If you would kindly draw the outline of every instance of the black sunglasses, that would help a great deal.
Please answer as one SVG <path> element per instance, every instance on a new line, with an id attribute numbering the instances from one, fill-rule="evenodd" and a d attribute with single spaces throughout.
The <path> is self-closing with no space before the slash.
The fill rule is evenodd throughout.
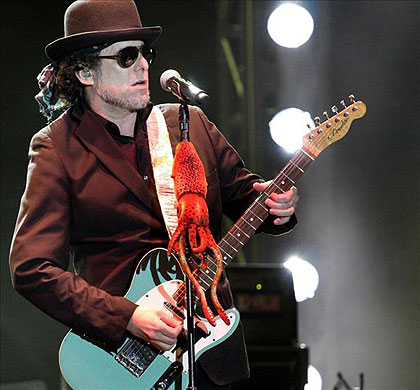
<path id="1" fill-rule="evenodd" d="M 116 60 L 119 66 L 123 68 L 128 68 L 132 66 L 136 61 L 140 53 L 146 60 L 150 65 L 154 62 L 156 55 L 156 51 L 153 47 L 147 46 L 136 47 L 134 46 L 130 46 L 122 49 L 116 55 L 102 56 L 97 56 L 97 58 L 112 59 Z"/>

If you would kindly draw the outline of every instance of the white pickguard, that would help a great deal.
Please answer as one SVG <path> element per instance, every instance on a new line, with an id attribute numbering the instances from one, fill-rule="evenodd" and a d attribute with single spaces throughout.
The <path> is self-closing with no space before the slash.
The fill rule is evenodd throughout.
<path id="1" fill-rule="evenodd" d="M 213 327 L 206 319 L 202 319 L 195 315 L 195 322 L 199 321 L 209 334 L 207 337 L 199 339 L 195 344 L 195 354 L 197 358 L 211 346 L 212 347 L 222 342 L 231 329 L 233 325 L 239 323 L 239 313 L 234 309 L 232 309 L 227 311 L 230 321 L 230 325 L 226 325 L 218 315 L 216 318 L 216 327 Z M 183 282 L 179 280 L 172 280 L 155 287 L 142 296 L 136 303 L 139 305 L 146 307 L 160 307 L 164 311 L 173 314 L 164 305 L 165 302 L 169 302 L 175 306 L 177 305 L 175 301 L 172 297 Z M 176 360 L 176 351 L 168 351 L 163 354 L 163 356 L 172 362 Z M 188 365 L 188 354 L 184 352 L 182 361 L 185 375 L 187 373 Z M 186 330 L 187 325 L 185 318 L 184 325 Z M 186 318 L 186 310 L 184 314 Z"/>

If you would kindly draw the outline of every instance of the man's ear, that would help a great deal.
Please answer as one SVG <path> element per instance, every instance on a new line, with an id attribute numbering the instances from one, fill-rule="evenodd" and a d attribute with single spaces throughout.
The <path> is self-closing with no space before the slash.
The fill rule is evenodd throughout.
<path id="1" fill-rule="evenodd" d="M 79 81 L 85 86 L 89 86 L 93 85 L 93 79 L 91 71 L 87 68 L 83 68 L 85 69 L 81 69 L 75 72 L 75 74 Z"/>

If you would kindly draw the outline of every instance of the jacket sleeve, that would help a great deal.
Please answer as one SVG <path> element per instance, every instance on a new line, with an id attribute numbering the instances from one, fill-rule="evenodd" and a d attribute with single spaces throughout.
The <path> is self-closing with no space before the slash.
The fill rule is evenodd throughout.
<path id="1" fill-rule="evenodd" d="M 214 124 L 210 122 L 201 110 L 197 109 L 199 115 L 208 132 L 216 154 L 219 177 L 222 197 L 223 213 L 234 221 L 238 220 L 252 202 L 258 197 L 259 193 L 253 189 L 253 183 L 265 181 L 260 176 L 252 173 L 246 168 L 244 162 L 234 148 L 228 142 L 223 135 Z M 286 224 L 280 225 L 274 225 L 273 222 L 276 217 L 269 215 L 258 229 L 257 233 L 262 232 L 275 235 L 279 235 L 290 231 L 297 223 L 297 219 L 295 213 Z"/>
<path id="2" fill-rule="evenodd" d="M 50 316 L 80 333 L 92 338 L 112 349 L 118 346 L 124 338 L 125 327 L 137 305 L 122 297 L 113 296 L 104 291 L 89 284 L 82 278 L 69 271 L 71 211 L 71 192 L 67 178 L 58 153 L 55 148 L 46 128 L 33 137 L 29 152 L 29 162 L 26 187 L 21 202 L 10 253 L 10 268 L 15 289 L 36 306 Z"/>

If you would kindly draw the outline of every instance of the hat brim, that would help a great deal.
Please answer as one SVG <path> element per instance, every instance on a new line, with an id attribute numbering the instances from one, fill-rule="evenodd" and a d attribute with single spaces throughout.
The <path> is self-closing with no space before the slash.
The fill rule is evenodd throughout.
<path id="1" fill-rule="evenodd" d="M 154 26 L 152 27 L 148 27 L 102 31 L 95 31 L 77 34 L 58 39 L 52 42 L 45 47 L 45 52 L 48 58 L 53 61 L 58 61 L 62 59 L 67 55 L 71 53 L 91 46 L 109 43 L 113 43 L 128 40 L 141 40 L 148 44 L 152 44 L 160 35 L 163 29 L 159 26 Z"/>

